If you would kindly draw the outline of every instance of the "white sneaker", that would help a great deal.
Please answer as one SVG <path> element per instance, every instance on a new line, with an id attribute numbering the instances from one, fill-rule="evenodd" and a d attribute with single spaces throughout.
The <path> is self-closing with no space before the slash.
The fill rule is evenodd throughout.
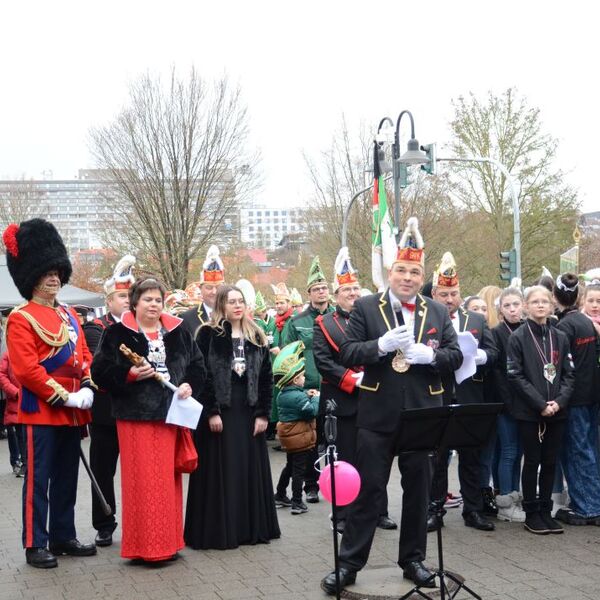
<path id="1" fill-rule="evenodd" d="M 515 501 L 513 494 L 519 495 L 517 492 L 511 492 L 511 494 L 501 495 L 496 495 L 496 503 L 498 510 L 497 518 L 500 520 L 510 522 L 525 522 L 526 515 L 520 506 L 518 502 Z"/>

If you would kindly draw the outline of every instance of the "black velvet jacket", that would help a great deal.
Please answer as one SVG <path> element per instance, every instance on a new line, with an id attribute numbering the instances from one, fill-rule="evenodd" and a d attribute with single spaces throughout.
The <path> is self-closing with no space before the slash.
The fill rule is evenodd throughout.
<path id="1" fill-rule="evenodd" d="M 231 406 L 231 388 L 233 349 L 231 334 L 231 324 L 227 321 L 223 321 L 223 333 L 209 325 L 205 325 L 200 328 L 196 341 L 206 361 L 207 369 L 207 378 L 206 383 L 198 399 L 204 406 L 203 417 L 207 417 L 221 413 L 221 409 Z M 257 346 L 245 339 L 244 350 L 246 365 L 245 377 L 247 384 L 247 395 L 246 399 L 248 406 L 254 407 L 254 417 L 270 416 L 272 395 L 272 370 L 268 346 Z"/>
<path id="2" fill-rule="evenodd" d="M 132 364 L 118 349 L 122 343 L 141 356 L 148 356 L 148 343 L 143 333 L 139 332 L 131 313 L 125 313 L 123 321 L 112 326 L 105 331 L 99 348 L 94 357 L 91 369 L 93 379 L 100 389 L 110 392 L 112 401 L 112 413 L 116 419 L 142 421 L 165 420 L 174 393 L 154 379 L 127 382 L 128 374 Z M 191 335 L 181 324 L 181 319 L 163 313 L 161 320 L 166 331 L 163 335 L 166 354 L 166 365 L 170 375 L 170 382 L 177 386 L 185 382 L 191 385 L 195 399 L 200 400 L 206 379 L 206 372 L 203 357 Z"/>

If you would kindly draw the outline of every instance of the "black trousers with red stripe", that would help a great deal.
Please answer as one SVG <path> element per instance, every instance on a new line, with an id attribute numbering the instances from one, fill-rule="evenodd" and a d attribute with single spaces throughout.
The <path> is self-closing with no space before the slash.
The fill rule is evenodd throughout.
<path id="1" fill-rule="evenodd" d="M 27 471 L 25 476 L 23 492 L 23 547 L 47 547 L 48 543 L 53 544 L 75 539 L 74 509 L 76 500 L 81 432 L 78 426 L 26 425 Z"/>

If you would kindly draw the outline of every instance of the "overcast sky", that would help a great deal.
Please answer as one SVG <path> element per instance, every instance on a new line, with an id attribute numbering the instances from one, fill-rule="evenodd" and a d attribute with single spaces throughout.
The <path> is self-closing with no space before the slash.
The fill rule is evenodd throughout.
<path id="1" fill-rule="evenodd" d="M 207 78 L 226 73 L 241 84 L 249 109 L 254 139 L 262 153 L 265 184 L 260 202 L 300 205 L 310 192 L 301 151 L 314 155 L 327 148 L 343 113 L 355 127 L 362 121 L 375 127 L 383 115 L 395 118 L 403 108 L 414 112 L 417 136 L 422 143 L 447 141 L 452 98 L 472 91 L 480 95 L 514 86 L 540 109 L 546 131 L 561 141 L 557 165 L 569 173 L 568 181 L 578 187 L 586 210 L 600 210 L 597 185 L 600 93 L 598 83 L 598 22 L 591 2 L 483 1 L 360 2 L 331 0 L 279 1 L 183 1 L 26 2 L 3 3 L 0 42 L 2 89 L 0 96 L 0 177 L 40 177 L 43 171 L 52 171 L 55 178 L 72 178 L 81 167 L 92 167 L 87 147 L 88 128 L 109 121 L 126 101 L 128 83 L 147 70 L 164 72 L 174 65 L 185 70 L 192 64 Z"/>

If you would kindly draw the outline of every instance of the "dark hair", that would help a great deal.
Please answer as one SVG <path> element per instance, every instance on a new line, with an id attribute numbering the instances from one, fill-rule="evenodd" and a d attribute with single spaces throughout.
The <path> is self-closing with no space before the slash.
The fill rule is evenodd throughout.
<path id="1" fill-rule="evenodd" d="M 471 296 L 469 296 L 464 302 L 464 306 L 465 310 L 469 310 L 469 308 L 468 308 L 471 302 L 477 300 L 482 300 L 481 296 L 473 295 Z"/>
<path id="2" fill-rule="evenodd" d="M 547 289 L 551 292 L 553 292 L 555 286 L 553 278 L 547 275 L 542 275 L 534 284 L 534 285 L 541 286 L 545 287 Z"/>
<path id="3" fill-rule="evenodd" d="M 565 273 L 558 276 L 556 284 L 553 291 L 554 296 L 556 300 L 561 306 L 566 307 L 576 306 L 579 293 L 579 281 L 577 275 L 572 273 Z"/>
<path id="4" fill-rule="evenodd" d="M 136 280 L 129 290 L 129 301 L 130 309 L 135 315 L 135 310 L 140 298 L 145 291 L 152 290 L 159 290 L 164 306 L 164 302 L 166 294 L 166 286 L 159 280 L 152 276 L 145 276 Z"/>

